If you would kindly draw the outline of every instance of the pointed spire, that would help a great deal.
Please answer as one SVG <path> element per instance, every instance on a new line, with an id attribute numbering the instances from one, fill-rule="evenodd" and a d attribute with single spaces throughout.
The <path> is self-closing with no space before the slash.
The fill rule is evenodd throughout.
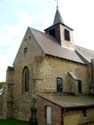
<path id="1" fill-rule="evenodd" d="M 55 25 L 55 24 L 59 23 L 63 23 L 64 25 L 64 22 L 60 13 L 58 9 L 58 5 L 57 8 L 54 20 L 53 24 Z"/>

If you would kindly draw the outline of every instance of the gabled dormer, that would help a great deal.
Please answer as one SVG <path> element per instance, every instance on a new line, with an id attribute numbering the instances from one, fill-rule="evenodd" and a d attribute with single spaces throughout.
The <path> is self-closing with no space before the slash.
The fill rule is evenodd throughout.
<path id="1" fill-rule="evenodd" d="M 48 34 L 53 36 L 57 41 L 60 46 L 73 50 L 74 50 L 74 46 L 73 33 L 73 29 L 64 24 L 64 22 L 60 13 L 58 9 L 59 8 L 57 8 L 53 23 L 53 25 L 46 29 L 45 30 L 46 34 L 47 32 Z"/>

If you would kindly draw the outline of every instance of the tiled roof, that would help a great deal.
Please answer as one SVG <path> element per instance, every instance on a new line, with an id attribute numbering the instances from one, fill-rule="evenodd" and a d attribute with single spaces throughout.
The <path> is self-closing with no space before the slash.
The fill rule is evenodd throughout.
<path id="1" fill-rule="evenodd" d="M 66 48 L 62 47 L 57 43 L 56 39 L 55 39 L 49 35 L 45 33 L 39 31 L 32 28 L 30 28 L 31 31 L 34 37 L 42 49 L 45 53 L 46 54 L 57 57 L 61 58 L 75 62 L 83 64 L 85 64 L 80 58 L 75 51 L 70 50 Z"/>

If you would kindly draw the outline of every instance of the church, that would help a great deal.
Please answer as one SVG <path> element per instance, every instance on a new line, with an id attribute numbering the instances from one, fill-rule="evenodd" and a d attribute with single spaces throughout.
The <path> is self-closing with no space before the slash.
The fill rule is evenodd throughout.
<path id="1" fill-rule="evenodd" d="M 38 30 L 31 27 L 28 27 L 23 39 L 16 56 L 12 67 L 8 66 L 6 74 L 7 90 L 6 118 L 12 118 L 27 121 L 31 118 L 31 108 L 36 106 L 38 123 L 40 125 L 48 124 L 46 125 L 83 125 L 87 124 L 90 125 L 94 125 L 94 67 L 94 51 L 75 45 L 73 35 L 73 29 L 65 24 L 58 8 L 57 7 L 54 19 L 53 24 L 42 32 Z"/>

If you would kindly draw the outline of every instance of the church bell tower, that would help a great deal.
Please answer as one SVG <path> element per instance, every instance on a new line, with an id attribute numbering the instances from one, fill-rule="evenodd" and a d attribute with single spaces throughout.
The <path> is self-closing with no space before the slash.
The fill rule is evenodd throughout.
<path id="1" fill-rule="evenodd" d="M 74 50 L 74 46 L 73 33 L 73 29 L 66 25 L 65 25 L 61 15 L 59 11 L 58 7 L 57 7 L 54 19 L 53 24 L 53 25 L 46 29 L 45 30 L 46 33 L 52 36 L 56 39 L 58 44 L 62 47 L 69 49 Z"/>

